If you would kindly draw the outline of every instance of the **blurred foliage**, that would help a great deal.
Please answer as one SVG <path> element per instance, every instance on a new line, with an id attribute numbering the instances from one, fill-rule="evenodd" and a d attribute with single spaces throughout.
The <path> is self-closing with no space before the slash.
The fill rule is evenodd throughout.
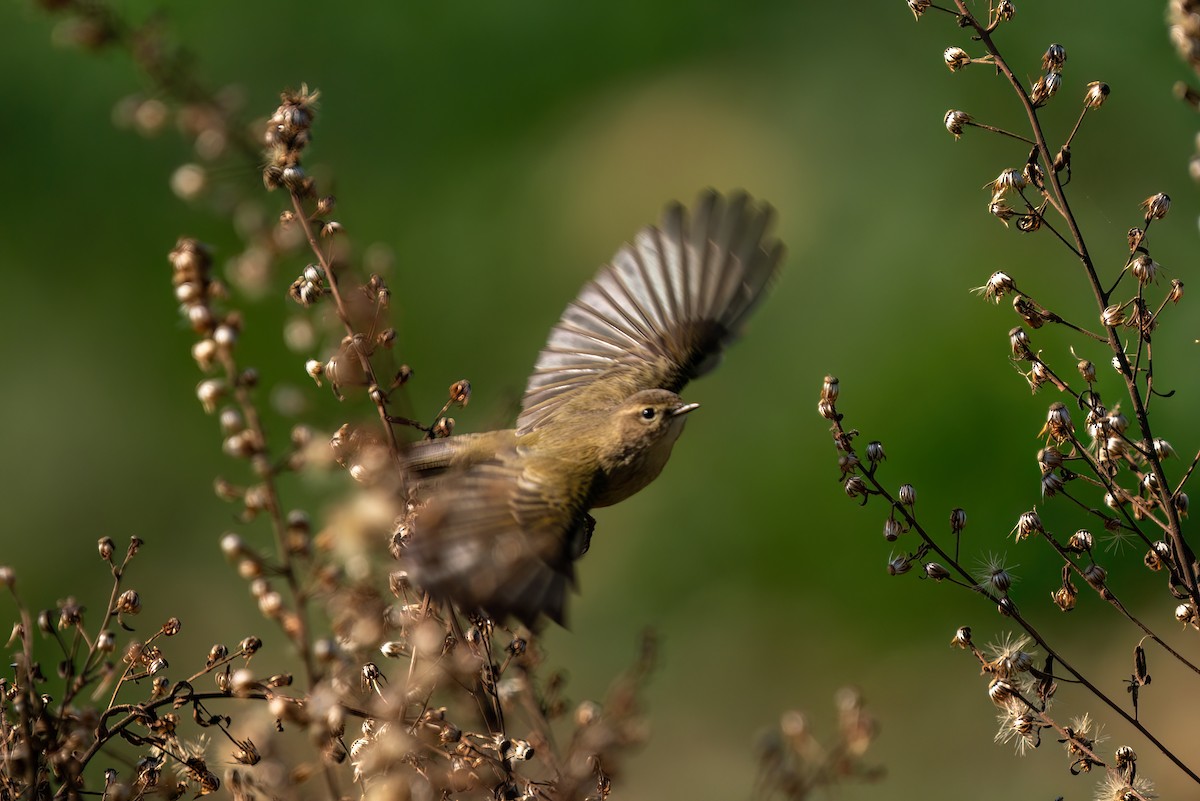
<path id="1" fill-rule="evenodd" d="M 915 25 L 904 3 L 682 2 L 407 4 L 338 7 L 310 2 L 214 2 L 167 6 L 165 21 L 211 86 L 239 85 L 249 115 L 269 113 L 280 89 L 306 82 L 323 92 L 314 153 L 339 200 L 339 217 L 360 249 L 377 242 L 392 250 L 400 355 L 416 370 L 408 401 L 419 415 L 433 414 L 452 380 L 469 377 L 476 391 L 459 431 L 506 424 L 546 331 L 580 283 L 669 198 L 690 199 L 700 187 L 743 188 L 774 203 L 790 254 L 782 281 L 718 373 L 687 390 L 703 406 L 655 488 L 601 515 L 569 630 L 552 632 L 547 648 L 571 672 L 574 697 L 595 696 L 629 659 L 645 623 L 663 634 L 663 664 L 648 697 L 655 732 L 619 797 L 743 797 L 753 785 L 753 735 L 794 706 L 833 726 L 829 699 L 840 685 L 857 683 L 884 726 L 874 754 L 890 771 L 883 785 L 841 789 L 843 799 L 953 794 L 982 799 L 1091 793 L 1091 780 L 1070 778 L 1058 753 L 1016 757 L 992 743 L 991 710 L 973 666 L 945 646 L 955 626 L 972 623 L 981 639 L 1004 627 L 990 610 L 950 588 L 886 576 L 881 509 L 857 510 L 844 498 L 816 398 L 822 374 L 839 374 L 851 423 L 886 444 L 893 482 L 915 482 L 927 520 L 968 509 L 967 548 L 1008 553 L 1023 580 L 1013 597 L 1048 606 L 1055 559 L 1004 539 L 1019 513 L 1037 501 L 1036 438 L 1049 398 L 1030 394 L 1005 360 L 1012 313 L 966 294 L 997 268 L 1065 316 L 1094 315 L 1075 262 L 1048 234 L 1025 236 L 988 218 L 983 184 L 1026 158 L 1021 145 L 973 130 L 956 143 L 940 125 L 948 107 L 1015 129 L 1023 115 L 989 67 L 949 74 L 940 53 L 965 38 L 949 20 L 930 14 Z M 72 593 L 99 607 L 104 581 L 93 551 L 96 536 L 142 535 L 147 551 L 135 579 L 151 619 L 177 613 L 199 657 L 229 619 L 244 619 L 248 634 L 265 628 L 216 546 L 233 514 L 209 493 L 212 476 L 233 469 L 220 454 L 217 428 L 194 401 L 195 370 L 172 300 L 165 254 L 181 233 L 205 239 L 226 259 L 239 247 L 226 218 L 170 194 L 169 174 L 194 155 L 172 131 L 151 140 L 111 125 L 112 108 L 124 95 L 149 88 L 124 54 L 55 47 L 54 20 L 27 2 L 0 5 L 5 106 L 5 310 L 0 320 L 11 363 L 0 405 L 6 523 L 2 561 L 15 566 L 35 607 Z M 1114 93 L 1076 140 L 1070 193 L 1099 264 L 1118 270 L 1143 197 L 1165 190 L 1176 204 L 1152 238 L 1169 276 L 1192 282 L 1198 201 L 1186 173 L 1197 120 L 1170 92 L 1186 71 L 1168 45 L 1161 4 L 1083 4 L 1023 3 L 998 38 L 1010 61 L 1035 78 L 1041 53 L 1052 40 L 1068 48 L 1064 90 L 1045 113 L 1052 129 L 1066 135 L 1088 80 L 1106 80 Z M 1185 454 L 1196 450 L 1193 316 L 1171 317 L 1156 338 L 1160 384 L 1178 395 L 1158 404 L 1159 428 Z M 334 426 L 347 411 L 304 383 L 304 358 L 282 347 L 287 277 L 251 310 L 243 347 L 268 384 L 291 381 L 309 393 L 319 419 Z M 1046 627 L 1091 656 L 1098 678 L 1118 688 L 1133 641 L 1101 627 L 1112 618 L 1093 597 Z M 1141 711 L 1178 742 L 1186 730 L 1165 696 L 1146 690 Z M 1142 769 L 1170 796 L 1179 777 L 1147 752 Z M 1042 513 L 1053 528 L 1077 528 L 1073 512 L 1049 503 Z M 1067 338 L 1040 336 L 1047 359 L 1069 359 Z M 323 487 L 290 487 L 293 505 L 319 505 Z M 136 19 L 158 11 L 147 2 L 117 4 Z M 231 164 L 213 179 L 256 183 Z M 276 214 L 285 198 L 262 195 L 265 213 Z"/>

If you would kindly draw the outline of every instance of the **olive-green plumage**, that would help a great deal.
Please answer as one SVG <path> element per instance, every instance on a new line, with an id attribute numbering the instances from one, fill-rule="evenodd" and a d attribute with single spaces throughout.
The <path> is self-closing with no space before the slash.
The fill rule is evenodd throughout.
<path id="1" fill-rule="evenodd" d="M 574 582 L 573 564 L 588 547 L 593 523 L 588 510 L 617 503 L 648 485 L 662 470 L 694 404 L 686 404 L 677 393 L 691 379 L 715 367 L 723 346 L 736 336 L 776 271 L 784 248 L 766 236 L 773 211 L 740 193 L 728 199 L 709 191 L 701 195 L 690 217 L 678 203 L 667 208 L 660 226 L 646 228 L 582 289 L 553 329 L 530 378 L 515 429 L 463 435 L 415 444 L 405 456 L 405 470 L 421 508 L 407 552 L 416 582 L 434 596 L 502 618 L 511 614 L 532 625 L 542 613 L 562 623 L 568 589 Z"/>

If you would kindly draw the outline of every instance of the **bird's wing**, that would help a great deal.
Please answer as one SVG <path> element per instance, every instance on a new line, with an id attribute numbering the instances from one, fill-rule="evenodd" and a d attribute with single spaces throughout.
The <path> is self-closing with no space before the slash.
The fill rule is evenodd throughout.
<path id="1" fill-rule="evenodd" d="M 480 609 L 499 621 L 511 615 L 533 627 L 542 613 L 562 624 L 568 589 L 574 585 L 574 563 L 586 549 L 590 530 L 586 509 L 564 492 L 553 489 L 562 484 L 539 474 L 535 466 L 521 465 L 516 459 L 502 459 L 473 466 L 432 489 L 430 499 L 417 518 L 406 552 L 415 582 L 436 599 L 452 600 L 465 610 Z"/>
<path id="2" fill-rule="evenodd" d="M 745 317 L 756 307 L 781 260 L 783 245 L 766 235 L 774 210 L 740 192 L 727 199 L 711 190 L 701 195 L 690 217 L 679 203 L 666 207 L 660 227 L 647 226 L 606 265 L 569 305 L 552 331 L 529 379 L 517 425 L 520 434 L 535 430 L 553 418 L 563 405 L 579 400 L 582 388 L 594 388 L 585 398 L 609 404 L 639 390 L 657 388 L 679 391 L 687 382 L 713 368 L 723 347 L 738 334 Z M 608 398 L 604 389 L 607 385 L 621 397 Z"/>

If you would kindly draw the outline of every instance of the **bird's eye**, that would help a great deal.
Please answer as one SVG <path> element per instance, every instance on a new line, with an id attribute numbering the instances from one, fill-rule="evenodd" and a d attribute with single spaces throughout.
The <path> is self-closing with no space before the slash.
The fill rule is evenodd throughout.
<path id="1" fill-rule="evenodd" d="M 653 420 L 656 414 L 656 409 L 648 407 L 641 410 L 641 415 L 643 419 L 648 421 Z"/>

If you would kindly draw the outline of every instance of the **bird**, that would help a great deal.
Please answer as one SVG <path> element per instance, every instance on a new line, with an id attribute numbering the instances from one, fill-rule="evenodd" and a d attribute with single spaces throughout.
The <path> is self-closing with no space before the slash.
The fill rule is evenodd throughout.
<path id="1" fill-rule="evenodd" d="M 412 581 L 436 600 L 501 621 L 513 617 L 533 629 L 546 617 L 564 626 L 568 594 L 575 584 L 575 562 L 588 550 L 596 523 L 589 511 L 619 503 L 649 485 L 662 471 L 696 403 L 688 403 L 678 394 L 690 380 L 711 371 L 776 278 L 785 247 L 768 233 L 774 221 L 774 209 L 741 191 L 726 196 L 709 189 L 700 194 L 690 212 L 676 201 L 666 206 L 659 224 L 645 227 L 587 282 L 554 325 L 529 377 L 515 428 L 414 442 L 402 456 L 402 472 L 416 511 L 403 553 Z"/>

